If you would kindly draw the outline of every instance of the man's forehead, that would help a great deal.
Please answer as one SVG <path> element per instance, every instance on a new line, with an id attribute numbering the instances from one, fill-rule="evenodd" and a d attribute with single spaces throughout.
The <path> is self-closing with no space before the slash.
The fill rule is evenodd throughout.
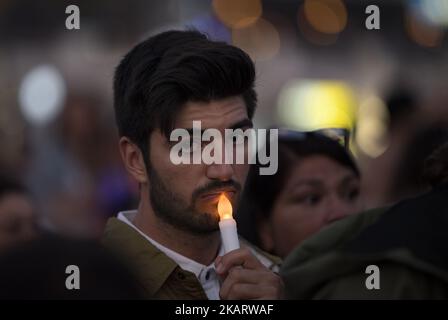
<path id="1" fill-rule="evenodd" d="M 244 101 L 241 97 L 237 96 L 218 100 L 213 100 L 209 102 L 203 102 L 191 101 L 186 103 L 180 110 L 176 118 L 175 125 L 176 128 L 192 128 L 192 121 L 201 121 L 202 128 L 220 128 L 229 126 L 234 124 L 234 123 L 248 118 L 246 105 Z"/>

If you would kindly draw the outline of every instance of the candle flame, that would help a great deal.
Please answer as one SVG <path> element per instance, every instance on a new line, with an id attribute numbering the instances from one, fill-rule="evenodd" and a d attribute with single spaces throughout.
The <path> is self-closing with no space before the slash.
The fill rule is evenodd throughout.
<path id="1" fill-rule="evenodd" d="M 231 202 L 229 200 L 225 195 L 226 194 L 221 194 L 219 200 L 217 207 L 218 212 L 221 220 L 228 219 L 232 219 L 232 215 L 233 211 Z"/>

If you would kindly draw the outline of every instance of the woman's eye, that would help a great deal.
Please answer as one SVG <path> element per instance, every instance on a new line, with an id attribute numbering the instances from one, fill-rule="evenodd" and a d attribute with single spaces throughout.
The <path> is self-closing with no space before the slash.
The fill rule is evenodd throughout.
<path id="1" fill-rule="evenodd" d="M 320 200 L 320 196 L 316 195 L 310 195 L 312 196 L 308 196 L 305 200 L 306 203 L 310 205 L 313 205 L 317 204 Z"/>
<path id="2" fill-rule="evenodd" d="M 358 197 L 360 192 L 358 188 L 354 189 L 353 189 L 346 193 L 345 198 L 350 201 L 355 201 Z"/>
<path id="3" fill-rule="evenodd" d="M 310 195 L 302 196 L 297 198 L 297 202 L 301 204 L 313 206 L 319 203 L 321 199 L 321 196 L 316 194 L 312 194 Z"/>

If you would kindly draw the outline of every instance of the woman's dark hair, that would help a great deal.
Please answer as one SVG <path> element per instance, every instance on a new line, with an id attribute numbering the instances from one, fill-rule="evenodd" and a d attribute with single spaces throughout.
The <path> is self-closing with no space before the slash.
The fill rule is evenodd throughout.
<path id="1" fill-rule="evenodd" d="M 301 160 L 311 156 L 318 155 L 326 156 L 341 165 L 350 169 L 357 177 L 361 176 L 358 168 L 348 151 L 340 144 L 336 141 L 319 133 L 311 132 L 291 132 L 291 135 L 279 135 L 278 146 L 278 169 L 275 175 L 259 175 L 260 164 L 256 164 L 252 166 L 249 172 L 241 204 L 239 208 L 239 212 L 236 216 L 238 220 L 239 231 L 243 237 L 256 245 L 260 244 L 256 229 L 253 224 L 260 218 L 268 218 L 272 211 L 273 206 L 276 200 L 286 183 L 288 177 L 294 164 Z"/>
<path id="2" fill-rule="evenodd" d="M 116 120 L 120 136 L 126 136 L 140 148 L 147 160 L 149 154 L 148 141 L 150 133 L 155 129 L 160 129 L 168 138 L 173 127 L 176 114 L 183 104 L 189 101 L 195 101 L 206 102 L 227 97 L 241 95 L 245 101 L 248 116 L 252 118 L 256 105 L 256 94 L 254 90 L 255 74 L 255 68 L 253 62 L 245 52 L 238 48 L 222 42 L 212 41 L 199 31 L 167 31 L 151 37 L 135 46 L 122 60 L 115 71 L 114 86 L 114 104 Z"/>

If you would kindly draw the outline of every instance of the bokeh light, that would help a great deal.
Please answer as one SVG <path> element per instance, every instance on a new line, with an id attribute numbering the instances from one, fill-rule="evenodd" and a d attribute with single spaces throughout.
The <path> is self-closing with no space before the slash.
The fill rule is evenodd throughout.
<path id="1" fill-rule="evenodd" d="M 265 19 L 259 19 L 256 23 L 244 28 L 232 29 L 232 40 L 233 44 L 239 47 L 248 53 L 253 60 L 260 61 L 268 60 L 274 57 L 280 51 L 280 36 L 275 26 Z"/>
<path id="2" fill-rule="evenodd" d="M 316 30 L 309 22 L 305 15 L 304 8 L 303 5 L 298 8 L 297 21 L 298 27 L 301 33 L 306 40 L 311 43 L 316 45 L 323 46 L 327 46 L 335 43 L 339 37 L 339 33 L 328 34 L 330 33 L 323 33 Z"/>
<path id="3" fill-rule="evenodd" d="M 307 80 L 301 81 L 296 80 L 287 83 L 280 93 L 278 101 L 278 116 L 283 125 L 293 129 L 304 131 L 311 131 L 329 128 L 337 128 L 350 130 L 354 127 L 355 113 L 355 100 L 353 91 L 349 85 L 341 81 L 327 80 Z"/>
<path id="4" fill-rule="evenodd" d="M 426 20 L 420 16 L 416 15 L 415 12 L 409 11 L 405 16 L 405 28 L 408 35 L 413 41 L 422 46 L 427 47 L 434 47 L 438 46 L 442 42 L 443 36 L 443 30 L 438 26 Z"/>
<path id="5" fill-rule="evenodd" d="M 417 0 L 419 1 L 414 1 L 412 7 L 420 12 L 423 17 L 429 22 L 435 25 L 444 26 L 448 26 L 448 0 Z"/>
<path id="6" fill-rule="evenodd" d="M 379 97 L 373 96 L 368 97 L 360 103 L 357 115 L 357 122 L 355 138 L 356 144 L 360 151 L 361 151 L 366 155 L 372 158 L 376 158 L 385 152 L 388 146 L 387 139 L 387 132 L 389 116 L 385 103 Z"/>
<path id="7" fill-rule="evenodd" d="M 48 65 L 41 65 L 34 68 L 25 75 L 21 84 L 19 91 L 19 105 L 24 116 L 31 124 L 38 125 L 44 125 L 51 121 L 58 113 L 61 109 L 65 98 L 66 90 L 64 79 L 60 73 L 55 67 Z"/>
<path id="8" fill-rule="evenodd" d="M 242 28 L 247 27 L 255 23 L 262 15 L 262 4 L 260 0 L 213 0 L 212 5 L 214 11 L 217 17 L 227 26 L 231 28 Z"/>
<path id="9" fill-rule="evenodd" d="M 347 23 L 347 11 L 343 2 L 339 0 L 306 0 L 303 5 L 305 17 L 311 26 L 317 31 L 322 33 L 331 34 L 340 33 L 345 27 Z"/>

